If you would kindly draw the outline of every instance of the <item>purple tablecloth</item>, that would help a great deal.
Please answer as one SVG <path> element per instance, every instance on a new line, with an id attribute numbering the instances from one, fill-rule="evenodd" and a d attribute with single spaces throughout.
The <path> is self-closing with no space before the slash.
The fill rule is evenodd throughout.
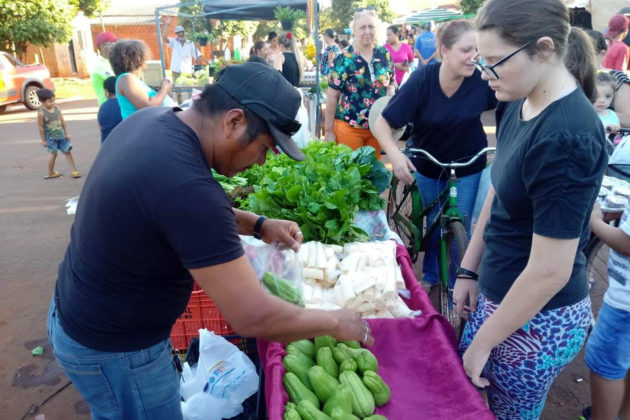
<path id="1" fill-rule="evenodd" d="M 376 413 L 383 414 L 390 420 L 404 420 L 416 418 L 436 419 L 482 420 L 495 418 L 486 407 L 485 403 L 466 376 L 457 352 L 454 333 L 447 321 L 435 311 L 428 296 L 421 287 L 415 277 L 407 251 L 399 245 L 397 251 L 397 258 L 403 274 L 407 288 L 411 291 L 411 298 L 406 301 L 411 310 L 422 309 L 422 315 L 414 319 L 368 319 L 376 343 L 370 349 L 376 356 L 379 362 L 379 373 L 390 387 L 392 396 L 389 403 L 377 409 Z M 283 344 L 258 340 L 259 350 L 265 373 L 265 395 L 269 420 L 281 420 L 288 397 L 283 387 L 282 378 L 285 370 L 281 360 L 285 353 Z"/>

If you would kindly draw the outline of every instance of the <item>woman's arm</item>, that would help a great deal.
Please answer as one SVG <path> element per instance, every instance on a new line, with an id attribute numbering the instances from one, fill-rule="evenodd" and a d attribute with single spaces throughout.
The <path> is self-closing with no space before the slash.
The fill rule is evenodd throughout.
<path id="1" fill-rule="evenodd" d="M 463 268 L 475 273 L 479 273 L 479 266 L 484 248 L 483 234 L 491 213 L 491 208 L 495 195 L 494 187 L 490 186 L 477 222 L 470 241 L 460 265 Z M 463 277 L 457 279 L 454 287 L 453 298 L 456 313 L 467 320 L 468 312 L 466 306 L 468 302 L 471 311 L 475 311 L 477 303 L 478 287 L 477 281 Z"/>
<path id="2" fill-rule="evenodd" d="M 567 284 L 571 275 L 579 241 L 579 238 L 571 239 L 558 239 L 541 236 L 534 233 L 528 263 L 516 280 L 495 312 L 485 321 L 476 334 L 469 348 L 464 355 L 463 359 L 466 372 L 474 384 L 481 387 L 486 386 L 488 382 L 479 377 L 488 359 L 491 350 L 520 328 L 533 317 Z"/>
<path id="3" fill-rule="evenodd" d="M 325 141 L 335 141 L 336 137 L 334 131 L 334 123 L 336 110 L 338 102 L 340 95 L 340 91 L 332 88 L 328 87 L 326 92 L 327 96 L 325 114 Z"/>
<path id="4" fill-rule="evenodd" d="M 630 127 L 630 83 L 623 83 L 615 93 L 614 96 L 614 110 L 618 117 L 620 121 L 622 127 Z"/>
<path id="5" fill-rule="evenodd" d="M 166 97 L 171 92 L 172 85 L 170 81 L 166 79 L 162 81 L 161 87 L 157 94 L 150 98 L 149 97 L 144 87 L 139 80 L 131 75 L 124 75 L 118 82 L 118 91 L 124 96 L 138 109 L 140 109 L 151 106 L 160 106 Z"/>
<path id="6" fill-rule="evenodd" d="M 335 54 L 333 50 L 329 51 L 327 56 L 328 60 L 328 67 L 331 68 L 334 66 L 334 62 Z"/>

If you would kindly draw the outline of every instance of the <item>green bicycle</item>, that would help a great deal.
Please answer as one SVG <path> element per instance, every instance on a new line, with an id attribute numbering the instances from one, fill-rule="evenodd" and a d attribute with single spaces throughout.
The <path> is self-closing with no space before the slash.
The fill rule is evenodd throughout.
<path id="1" fill-rule="evenodd" d="M 413 262 L 417 261 L 419 253 L 426 251 L 434 233 L 439 229 L 440 241 L 438 258 L 439 268 L 439 311 L 452 325 L 459 340 L 462 325 L 460 317 L 454 312 L 452 296 L 453 289 L 449 282 L 455 275 L 468 245 L 468 238 L 463 217 L 457 207 L 457 182 L 456 169 L 471 165 L 481 157 L 496 150 L 494 147 L 487 147 L 465 162 L 456 162 L 444 163 L 439 161 L 424 149 L 407 148 L 403 151 L 407 156 L 426 158 L 442 168 L 449 171 L 449 178 L 446 186 L 432 202 L 424 207 L 415 181 L 412 185 L 401 184 L 393 175 L 387 209 L 387 215 L 390 226 L 401 238 Z M 428 220 L 428 216 L 435 208 L 439 208 L 436 217 L 432 220 Z"/>

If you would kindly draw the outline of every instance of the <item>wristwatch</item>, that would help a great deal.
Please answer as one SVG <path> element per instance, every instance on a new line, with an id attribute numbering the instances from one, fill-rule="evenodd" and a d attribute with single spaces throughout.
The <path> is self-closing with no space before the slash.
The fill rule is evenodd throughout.
<path id="1" fill-rule="evenodd" d="M 263 239 L 260 232 L 262 225 L 267 218 L 264 216 L 260 216 L 256 222 L 254 228 L 253 237 L 259 240 Z"/>
<path id="2" fill-rule="evenodd" d="M 478 274 L 470 270 L 460 267 L 457 271 L 457 275 L 460 276 L 460 275 L 468 279 L 475 280 L 479 279 L 478 278 Z"/>

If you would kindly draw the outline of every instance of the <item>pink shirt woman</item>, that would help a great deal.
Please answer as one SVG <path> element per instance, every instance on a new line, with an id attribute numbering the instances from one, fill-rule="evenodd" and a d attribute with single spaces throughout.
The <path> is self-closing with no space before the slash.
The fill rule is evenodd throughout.
<path id="1" fill-rule="evenodd" d="M 401 42 L 399 38 L 399 28 L 393 24 L 387 30 L 387 42 L 384 46 L 389 52 L 395 68 L 395 74 L 397 85 L 400 85 L 403 79 L 405 72 L 409 70 L 410 64 L 414 58 L 412 48 L 405 42 Z"/>

